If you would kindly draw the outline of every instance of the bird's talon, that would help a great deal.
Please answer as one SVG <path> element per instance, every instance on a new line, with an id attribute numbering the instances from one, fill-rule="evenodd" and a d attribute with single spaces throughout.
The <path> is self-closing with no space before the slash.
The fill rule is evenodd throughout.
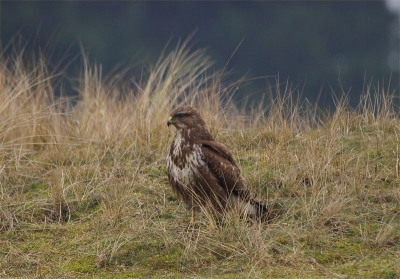
<path id="1" fill-rule="evenodd" d="M 203 230 L 203 232 L 204 232 L 208 233 L 213 231 L 214 229 L 215 231 L 215 226 L 212 224 L 211 223 L 208 227 Z"/>

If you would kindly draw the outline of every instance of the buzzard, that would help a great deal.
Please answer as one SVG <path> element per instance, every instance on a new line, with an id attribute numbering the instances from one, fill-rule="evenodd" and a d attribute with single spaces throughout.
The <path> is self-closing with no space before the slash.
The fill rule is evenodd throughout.
<path id="1" fill-rule="evenodd" d="M 187 209 L 192 211 L 192 217 L 191 222 L 194 223 L 194 211 L 200 211 L 201 208 L 214 210 L 211 213 L 222 213 L 226 210 L 236 208 L 245 215 L 257 220 L 263 219 L 268 215 L 267 208 L 253 198 L 242 177 L 239 169 L 228 149 L 222 144 L 214 140 L 206 126 L 205 122 L 196 109 L 190 106 L 182 106 L 173 110 L 167 124 L 168 126 L 172 125 L 176 128 L 176 132 L 166 159 L 168 178 L 174 192 L 179 200 L 183 200 L 186 205 Z"/>

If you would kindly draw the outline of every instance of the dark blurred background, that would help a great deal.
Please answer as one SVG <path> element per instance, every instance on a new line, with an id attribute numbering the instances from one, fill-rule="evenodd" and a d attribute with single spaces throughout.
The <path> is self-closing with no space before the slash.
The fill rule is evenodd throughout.
<path id="1" fill-rule="evenodd" d="M 72 57 L 81 53 L 82 45 L 91 60 L 101 64 L 105 74 L 119 63 L 133 63 L 145 65 L 157 59 L 169 40 L 169 49 L 174 48 L 180 38 L 184 40 L 196 30 L 192 42 L 194 49 L 205 48 L 215 63 L 215 69 L 221 69 L 229 61 L 228 69 L 233 71 L 229 80 L 234 81 L 246 74 L 248 78 L 260 78 L 243 83 L 236 92 L 238 100 L 249 94 L 254 98 L 266 92 L 269 84 L 275 85 L 275 77 L 279 75 L 281 83 L 288 81 L 297 93 L 313 102 L 318 101 L 322 107 L 332 103 L 332 90 L 339 96 L 340 90 L 339 78 L 345 91 L 349 93 L 353 105 L 358 103 L 359 96 L 366 82 L 387 87 L 390 79 L 391 90 L 399 90 L 399 45 L 398 0 L 386 1 L 329 1 L 325 2 L 311 1 L 251 2 L 204 2 L 190 1 L 184 2 L 128 1 L 52 1 L 1 1 L 1 42 L 2 50 L 16 36 L 26 42 L 28 48 L 52 49 L 54 62 L 67 53 Z M 70 66 L 68 71 L 75 71 L 76 67 Z M 76 63 L 82 65 L 82 61 L 78 58 Z"/>

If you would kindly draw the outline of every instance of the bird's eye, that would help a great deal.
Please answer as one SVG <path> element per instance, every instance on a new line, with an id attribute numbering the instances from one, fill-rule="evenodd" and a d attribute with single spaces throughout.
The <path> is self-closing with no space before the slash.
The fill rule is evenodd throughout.
<path id="1" fill-rule="evenodd" d="M 183 114 L 179 113 L 180 114 L 176 114 L 174 118 L 182 118 L 183 116 Z"/>

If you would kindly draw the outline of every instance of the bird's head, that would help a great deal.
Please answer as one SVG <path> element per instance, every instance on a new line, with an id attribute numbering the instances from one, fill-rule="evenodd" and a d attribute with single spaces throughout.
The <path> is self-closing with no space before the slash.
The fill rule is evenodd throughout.
<path id="1" fill-rule="evenodd" d="M 182 129 L 195 128 L 199 126 L 204 127 L 205 127 L 205 123 L 196 109 L 190 106 L 181 106 L 183 107 L 179 107 L 172 111 L 168 120 L 167 123 L 168 126 L 173 125 L 178 130 Z"/>

